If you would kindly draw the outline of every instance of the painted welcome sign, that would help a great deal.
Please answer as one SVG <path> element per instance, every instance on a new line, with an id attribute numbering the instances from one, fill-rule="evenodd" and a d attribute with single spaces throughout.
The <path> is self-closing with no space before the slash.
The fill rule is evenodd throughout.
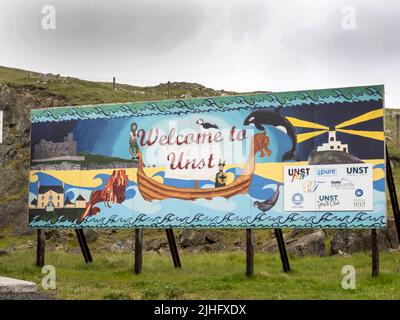
<path id="1" fill-rule="evenodd" d="M 31 161 L 29 191 L 29 224 L 35 228 L 168 228 L 172 227 L 215 228 L 380 228 L 386 225 L 383 86 L 359 87 L 263 94 L 257 94 L 149 102 L 109 104 L 32 110 Z"/>

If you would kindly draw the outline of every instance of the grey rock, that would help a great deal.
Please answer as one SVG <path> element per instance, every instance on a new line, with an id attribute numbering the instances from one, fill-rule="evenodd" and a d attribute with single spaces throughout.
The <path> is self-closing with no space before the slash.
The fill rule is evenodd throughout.
<path id="1" fill-rule="evenodd" d="M 0 300 L 56 300 L 56 296 L 54 295 L 47 294 L 36 292 L 20 293 L 8 292 L 4 293 L 0 292 Z"/>
<path id="2" fill-rule="evenodd" d="M 66 251 L 64 252 L 68 251 L 68 247 L 61 245 L 59 245 L 55 247 L 55 251 Z"/>
<path id="3" fill-rule="evenodd" d="M 49 230 L 45 231 L 46 240 L 52 243 L 60 244 L 64 245 L 68 243 L 75 235 L 73 231 L 71 230 L 60 230 L 53 229 Z"/>
<path id="4" fill-rule="evenodd" d="M 342 151 L 320 151 L 312 150 L 309 155 L 308 162 L 309 165 L 330 164 L 336 164 L 357 163 L 363 163 L 363 161 L 353 155 L 350 154 Z"/>
<path id="5" fill-rule="evenodd" d="M 399 244 L 399 239 L 395 221 L 393 218 L 389 218 L 387 222 L 387 228 L 378 230 L 378 241 L 380 240 L 382 243 L 381 247 L 383 246 L 386 248 L 396 249 L 399 248 L 400 242 Z"/>
<path id="6" fill-rule="evenodd" d="M 133 162 L 114 162 L 112 163 L 106 164 L 102 164 L 90 163 L 83 165 L 82 168 L 84 170 L 93 170 L 108 169 L 135 168 L 137 167 L 137 163 Z"/>
<path id="7" fill-rule="evenodd" d="M 351 255 L 347 253 L 340 250 L 338 250 L 338 255 L 341 256 L 348 257 L 346 256 L 351 256 Z"/>
<path id="8" fill-rule="evenodd" d="M 364 251 L 371 250 L 371 229 L 365 230 L 340 230 L 332 237 L 331 244 L 330 254 L 333 255 L 338 254 L 340 250 L 349 253 L 360 252 Z M 399 245 L 398 237 L 394 219 L 388 219 L 387 228 L 383 229 L 379 229 L 377 233 L 378 239 L 378 248 L 381 250 L 397 249 Z"/>
<path id="9" fill-rule="evenodd" d="M 145 250 L 150 251 L 155 251 L 159 250 L 168 246 L 168 242 L 165 240 L 154 238 L 156 239 L 151 239 L 147 241 L 144 242 L 144 246 Z"/>
<path id="10" fill-rule="evenodd" d="M 35 292 L 37 291 L 37 287 L 35 283 L 17 279 L 6 277 L 1 277 L 0 275 L 0 292 L 3 293 L 30 293 Z"/>
<path id="11" fill-rule="evenodd" d="M 293 254 L 298 256 L 311 255 L 326 256 L 325 234 L 322 230 L 303 236 L 297 239 L 290 238 L 290 234 L 284 234 L 287 251 Z M 264 252 L 274 252 L 278 251 L 278 246 L 275 239 L 273 239 L 261 250 Z"/>
<path id="12" fill-rule="evenodd" d="M 301 237 L 307 235 L 314 233 L 314 230 L 312 229 L 293 229 L 291 233 L 288 234 L 288 239 L 296 239 Z"/>
<path id="13" fill-rule="evenodd" d="M 59 230 L 53 229 L 49 229 L 51 230 L 46 230 L 45 233 L 45 239 L 48 240 L 52 238 L 57 232 Z"/>
<path id="14" fill-rule="evenodd" d="M 272 240 L 268 241 L 261 249 L 262 252 L 274 252 L 278 251 L 278 247 L 276 239 L 274 233 L 272 233 Z M 292 238 L 290 233 L 284 233 L 283 236 L 286 245 L 291 243 L 297 240 L 298 239 Z"/>
<path id="15" fill-rule="evenodd" d="M 245 247 L 244 242 L 240 240 L 236 240 L 234 243 L 234 246 L 237 248 L 241 249 Z"/>
<path id="16" fill-rule="evenodd" d="M 179 233 L 178 238 L 179 243 L 183 248 L 189 247 L 216 243 L 220 240 L 219 237 L 215 231 L 204 230 L 194 231 L 196 230 L 184 229 Z"/>
<path id="17" fill-rule="evenodd" d="M 73 163 L 63 162 L 59 164 L 40 164 L 31 166 L 31 169 L 34 170 L 81 170 L 81 165 L 76 163 Z"/>
<path id="18" fill-rule="evenodd" d="M 169 251 L 164 248 L 159 248 L 156 252 L 161 255 L 165 255 L 169 254 Z"/>
<path id="19" fill-rule="evenodd" d="M 84 231 L 84 232 L 87 242 L 96 242 L 100 235 L 98 231 L 92 229 L 88 229 Z"/>
<path id="20" fill-rule="evenodd" d="M 326 256 L 325 235 L 324 231 L 318 231 L 311 234 L 304 236 L 289 244 L 288 245 L 288 251 L 298 256 L 311 255 Z"/>
<path id="21" fill-rule="evenodd" d="M 367 237 L 362 231 L 358 232 L 351 230 L 339 230 L 333 237 L 331 240 L 330 255 L 334 255 L 339 254 L 339 251 L 345 252 L 350 254 L 366 250 L 370 248 L 370 244 L 366 238 Z"/>

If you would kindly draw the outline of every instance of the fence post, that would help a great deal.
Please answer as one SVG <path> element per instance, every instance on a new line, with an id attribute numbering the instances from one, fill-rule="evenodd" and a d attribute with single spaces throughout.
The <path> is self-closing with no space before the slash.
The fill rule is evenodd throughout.
<path id="1" fill-rule="evenodd" d="M 396 114 L 395 117 L 395 141 L 396 147 L 400 147 L 400 114 Z"/>

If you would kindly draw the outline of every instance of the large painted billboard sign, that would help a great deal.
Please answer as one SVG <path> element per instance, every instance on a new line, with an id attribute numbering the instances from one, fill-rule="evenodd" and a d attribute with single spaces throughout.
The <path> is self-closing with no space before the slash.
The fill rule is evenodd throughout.
<path id="1" fill-rule="evenodd" d="M 380 228 L 386 225 L 383 86 L 358 87 L 263 94 L 257 94 L 149 102 L 109 104 L 32 110 L 31 161 L 29 189 L 29 224 L 35 228 L 169 228 L 173 227 L 196 228 L 287 228 Z"/>

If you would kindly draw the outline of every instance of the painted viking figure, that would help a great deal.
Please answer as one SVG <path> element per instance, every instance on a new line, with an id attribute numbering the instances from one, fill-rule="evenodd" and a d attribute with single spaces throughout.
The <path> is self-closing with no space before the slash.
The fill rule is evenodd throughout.
<path id="1" fill-rule="evenodd" d="M 218 168 L 219 166 L 219 170 L 217 174 L 216 173 L 215 182 L 215 186 L 216 188 L 226 186 L 227 175 L 225 174 L 224 170 L 225 162 L 219 161 Z"/>
<path id="2" fill-rule="evenodd" d="M 137 125 L 134 121 L 131 125 L 130 137 L 129 142 L 129 151 L 132 156 L 132 159 L 136 161 L 138 160 L 138 156 L 137 152 L 139 148 L 137 141 L 137 137 L 136 133 L 137 129 Z"/>

